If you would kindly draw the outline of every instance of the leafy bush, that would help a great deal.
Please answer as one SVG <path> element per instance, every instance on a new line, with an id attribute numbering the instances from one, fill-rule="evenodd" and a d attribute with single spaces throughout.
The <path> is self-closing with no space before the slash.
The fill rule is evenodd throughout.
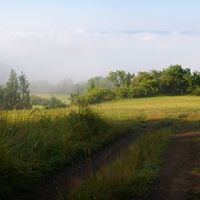
<path id="1" fill-rule="evenodd" d="M 81 104 L 96 104 L 101 103 L 112 100 L 115 98 L 115 95 L 113 91 L 109 89 L 105 88 L 94 88 L 92 89 L 86 93 L 81 95 L 71 95 L 71 103 L 76 105 L 80 103 L 81 101 Z"/>
<path id="2" fill-rule="evenodd" d="M 101 118 L 99 114 L 87 106 L 79 105 L 79 110 L 77 111 L 73 110 L 69 112 L 68 118 L 67 120 L 69 124 L 68 125 L 69 131 L 73 133 L 73 134 L 77 134 L 77 136 L 82 138 L 87 138 L 93 135 L 97 136 L 98 135 L 104 131 L 108 127 L 106 122 Z"/>
<path id="3" fill-rule="evenodd" d="M 196 87 L 196 89 L 191 93 L 194 95 L 199 96 L 200 94 L 200 87 Z"/>
<path id="4" fill-rule="evenodd" d="M 32 105 L 43 105 L 43 104 L 47 99 L 48 101 L 48 99 L 40 97 L 41 96 L 31 95 L 31 101 Z"/>
<path id="5" fill-rule="evenodd" d="M 121 88 L 117 88 L 119 89 L 115 90 L 116 95 L 118 99 L 130 98 L 131 96 L 130 89 L 127 87 L 123 87 Z"/>
<path id="6" fill-rule="evenodd" d="M 67 106 L 65 103 L 64 103 L 59 99 L 54 96 L 50 97 L 52 98 L 46 100 L 43 102 L 43 106 L 45 109 L 58 108 L 63 108 Z"/>
<path id="7" fill-rule="evenodd" d="M 52 97 L 50 99 L 44 98 L 42 98 L 38 96 L 32 95 L 31 98 L 32 105 L 44 105 L 42 106 L 46 109 L 55 108 L 67 107 L 65 106 L 68 106 L 59 99 L 54 96 L 50 96 Z"/>

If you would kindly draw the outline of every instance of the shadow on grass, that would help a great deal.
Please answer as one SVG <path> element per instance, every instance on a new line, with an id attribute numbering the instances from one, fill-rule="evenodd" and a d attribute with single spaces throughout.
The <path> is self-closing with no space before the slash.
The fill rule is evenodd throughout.
<path id="1" fill-rule="evenodd" d="M 194 132 L 200 130 L 200 124 L 198 120 L 191 120 L 189 121 L 185 118 L 188 116 L 181 116 L 180 118 L 172 119 L 174 118 L 169 118 L 157 120 L 147 120 L 149 121 L 141 120 L 137 120 L 130 122 L 134 124 L 126 133 L 122 134 L 118 138 L 106 143 L 101 150 L 91 152 L 90 149 L 85 149 L 85 154 L 82 159 L 78 159 L 69 165 L 64 166 L 58 170 L 52 173 L 47 177 L 42 180 L 31 190 L 27 192 L 23 193 L 18 193 L 16 199 L 51 199 L 59 193 L 65 193 L 69 192 L 70 188 L 78 179 L 83 178 L 83 179 L 87 178 L 90 173 L 96 171 L 103 165 L 107 164 L 115 157 L 119 155 L 122 150 L 132 144 L 133 141 L 138 137 L 139 133 L 144 133 L 150 130 L 166 128 L 171 128 L 175 134 L 181 132 L 192 131 Z"/>

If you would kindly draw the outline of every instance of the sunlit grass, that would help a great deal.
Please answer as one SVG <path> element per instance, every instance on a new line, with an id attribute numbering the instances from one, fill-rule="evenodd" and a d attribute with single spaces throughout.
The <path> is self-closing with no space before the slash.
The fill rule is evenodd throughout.
<path id="1" fill-rule="evenodd" d="M 120 154 L 121 155 L 113 161 L 110 165 L 106 165 L 101 168 L 97 173 L 91 173 L 91 174 L 88 180 L 84 181 L 79 180 L 75 185 L 68 196 L 62 199 L 78 199 L 82 200 L 89 199 L 103 199 L 107 200 L 114 199 L 132 199 L 139 198 L 149 193 L 150 186 L 157 177 L 159 172 L 163 154 L 165 153 L 168 146 L 173 133 L 170 129 L 163 129 L 159 130 L 149 131 L 142 135 L 140 137 L 134 144 Z"/>
<path id="2" fill-rule="evenodd" d="M 159 119 L 171 117 L 175 118 L 184 113 L 190 115 L 195 113 L 200 112 L 200 97 L 194 96 L 182 96 L 172 97 L 168 96 L 170 97 L 158 97 L 138 99 L 121 100 L 117 101 L 109 102 L 94 107 L 99 109 L 99 110 L 111 119 L 123 119 L 121 120 L 128 119 L 134 119 L 140 117 L 142 117 L 148 119 Z"/>
<path id="3" fill-rule="evenodd" d="M 78 110 L 78 107 L 73 107 L 47 110 L 38 108 L 30 110 L 26 110 L 0 111 L 0 158 L 1 162 L 0 169 L 2 176 L 0 179 L 0 195 L 12 194 L 13 188 L 26 190 L 45 174 L 51 171 L 65 163 L 70 163 L 74 159 L 85 155 L 85 149 L 90 149 L 91 152 L 101 148 L 105 145 L 124 135 L 141 131 L 170 127 L 176 131 L 185 129 L 195 131 L 200 129 L 200 97 L 187 96 L 181 97 L 159 97 L 138 99 L 122 100 L 104 103 L 90 107 L 102 117 L 108 124 L 110 128 L 104 131 L 100 130 L 100 134 L 94 135 L 90 138 L 84 139 L 81 136 L 89 125 L 86 123 L 70 123 L 76 122 L 77 116 L 73 115 L 71 122 L 68 121 L 68 116 L 71 110 Z"/>

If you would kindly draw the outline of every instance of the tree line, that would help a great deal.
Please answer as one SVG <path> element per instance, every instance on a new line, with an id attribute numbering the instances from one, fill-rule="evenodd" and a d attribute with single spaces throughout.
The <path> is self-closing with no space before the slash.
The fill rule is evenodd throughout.
<path id="1" fill-rule="evenodd" d="M 160 71 L 156 70 L 144 71 L 139 71 L 137 75 L 123 70 L 110 71 L 107 77 L 102 77 L 100 76 L 89 79 L 86 84 L 81 84 L 79 89 L 77 85 L 76 91 L 68 89 L 73 85 L 73 81 L 67 80 L 62 81 L 56 86 L 60 90 L 55 90 L 54 94 L 58 93 L 71 94 L 70 98 L 71 104 L 83 102 L 90 104 L 100 103 L 106 101 L 117 99 L 129 98 L 150 97 L 162 95 L 200 95 L 200 73 L 197 71 L 193 72 L 188 68 L 184 69 L 181 65 L 170 65 L 170 66 Z M 25 74 L 22 72 L 18 77 L 14 70 L 11 70 L 9 79 L 4 86 L 0 84 L 0 109 L 8 110 L 17 109 L 30 109 L 35 102 L 42 102 L 43 106 L 46 108 L 65 107 L 66 105 L 53 96 L 49 100 L 40 98 L 36 96 L 30 96 L 30 84 L 27 79 Z"/>
<path id="2" fill-rule="evenodd" d="M 0 85 L 0 110 L 12 110 L 17 109 L 15 110 L 27 109 L 31 109 L 33 104 L 34 105 L 42 105 L 45 109 L 66 107 L 67 105 L 64 103 L 59 99 L 52 95 L 51 96 L 50 98 L 42 98 L 38 96 L 34 95 L 30 95 L 30 84 L 26 77 L 26 75 L 22 72 L 18 77 L 16 72 L 12 69 L 9 76 L 9 80 L 4 84 L 6 85 Z"/>
<path id="3" fill-rule="evenodd" d="M 164 95 L 200 95 L 200 73 L 196 71 L 192 73 L 189 68 L 184 69 L 182 66 L 177 64 L 178 65 L 171 65 L 167 68 L 160 71 L 156 70 L 144 71 L 139 71 L 137 75 L 126 72 L 123 70 L 111 71 L 106 78 L 100 77 L 96 77 L 89 80 L 86 85 L 86 91 L 84 94 L 76 96 L 76 98 L 72 98 L 72 102 L 76 103 L 81 100 L 90 103 L 98 103 L 110 100 L 128 98 L 151 97 L 155 96 Z"/>

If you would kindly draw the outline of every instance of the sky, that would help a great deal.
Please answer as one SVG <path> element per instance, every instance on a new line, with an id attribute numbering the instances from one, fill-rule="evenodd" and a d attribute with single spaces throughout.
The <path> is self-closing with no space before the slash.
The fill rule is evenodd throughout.
<path id="1" fill-rule="evenodd" d="M 56 83 L 66 78 L 70 78 L 75 82 L 85 81 L 96 76 L 101 76 L 106 77 L 110 71 L 122 70 L 136 74 L 139 71 L 161 70 L 175 64 L 180 64 L 184 68 L 189 68 L 193 71 L 200 71 L 200 0 L 170 0 L 166 1 L 156 0 L 16 0 L 0 0 L 0 75 L 5 69 L 5 65 L 7 69 L 13 68 L 19 74 L 22 70 L 26 75 L 29 81 L 45 80 Z"/>

